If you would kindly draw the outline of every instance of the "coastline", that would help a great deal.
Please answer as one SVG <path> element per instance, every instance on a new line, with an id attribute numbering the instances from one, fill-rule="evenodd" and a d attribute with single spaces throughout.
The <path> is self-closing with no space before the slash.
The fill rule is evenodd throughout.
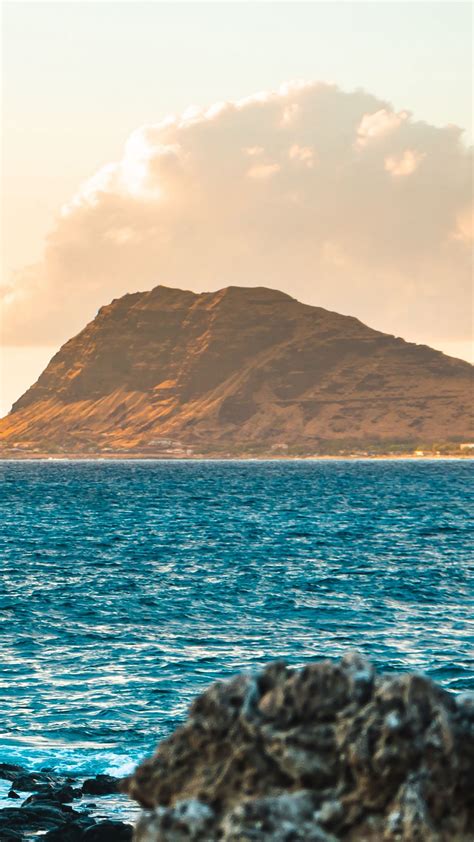
<path id="1" fill-rule="evenodd" d="M 383 461 L 418 462 L 434 461 L 438 462 L 459 461 L 474 461 L 474 452 L 465 455 L 453 454 L 440 455 L 432 454 L 427 454 L 416 456 L 412 454 L 385 454 L 365 456 L 353 455 L 284 456 L 280 455 L 256 456 L 252 455 L 232 456 L 205 455 L 187 456 L 132 454 L 89 454 L 68 453 L 54 456 L 48 454 L 0 455 L 0 462 L 130 462 L 260 462 L 324 462 L 328 461 L 375 462 Z"/>

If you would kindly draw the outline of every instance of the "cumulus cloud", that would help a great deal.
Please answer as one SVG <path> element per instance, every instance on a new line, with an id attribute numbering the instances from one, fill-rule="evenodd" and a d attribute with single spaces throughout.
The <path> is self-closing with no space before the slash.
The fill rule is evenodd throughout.
<path id="1" fill-rule="evenodd" d="M 362 147 L 374 142 L 397 130 L 403 121 L 407 120 L 409 116 L 408 112 L 404 111 L 397 114 L 386 108 L 382 108 L 372 113 L 364 114 L 359 124 L 357 131 L 357 144 Z"/>
<path id="2" fill-rule="evenodd" d="M 109 163 L 82 185 L 61 212 L 47 240 L 42 264 L 18 271 L 3 288 L 4 336 L 8 344 L 50 343 L 66 339 L 94 315 L 99 306 L 124 293 L 161 283 L 201 291 L 233 284 L 278 287 L 307 302 L 354 315 L 380 329 L 423 341 L 466 339 L 470 333 L 469 308 L 472 235 L 470 155 L 456 127 L 433 127 L 363 91 L 346 92 L 324 83 L 296 83 L 240 101 L 219 103 L 207 108 L 193 108 L 137 130 L 129 138 L 120 161 Z"/>
<path id="3" fill-rule="evenodd" d="M 390 156 L 385 159 L 385 169 L 393 175 L 396 176 L 404 176 L 411 175 L 416 169 L 424 156 L 424 153 L 418 152 L 411 149 L 406 149 L 401 156 Z"/>

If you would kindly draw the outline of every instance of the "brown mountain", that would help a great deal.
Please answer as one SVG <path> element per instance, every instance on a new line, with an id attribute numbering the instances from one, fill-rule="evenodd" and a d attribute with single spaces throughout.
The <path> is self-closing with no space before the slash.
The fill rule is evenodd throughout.
<path id="1" fill-rule="evenodd" d="M 127 295 L 102 308 L 95 319 L 58 351 L 38 380 L 15 404 L 10 414 L 0 422 L 0 434 L 4 448 L 37 449 L 48 453 L 62 449 L 72 452 L 129 450 L 152 452 L 172 447 L 168 439 L 203 453 L 267 451 L 288 444 L 289 451 L 314 453 L 345 443 L 384 447 L 393 442 L 418 443 L 467 440 L 472 436 L 470 412 L 472 366 L 424 346 L 416 345 L 369 328 L 356 319 L 299 303 L 288 295 L 270 289 L 229 287 L 214 293 L 200 294 L 159 286 L 151 291 Z"/>

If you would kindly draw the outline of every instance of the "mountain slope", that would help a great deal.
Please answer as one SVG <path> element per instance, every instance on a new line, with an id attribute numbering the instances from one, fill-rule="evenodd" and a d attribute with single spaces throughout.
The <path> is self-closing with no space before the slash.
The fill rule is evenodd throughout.
<path id="1" fill-rule="evenodd" d="M 95 319 L 60 349 L 38 380 L 15 404 L 10 414 L 0 422 L 0 438 L 7 449 L 16 446 L 47 451 L 153 450 L 164 446 L 162 439 L 174 439 L 204 452 L 253 448 L 268 449 L 281 443 L 312 453 L 323 441 L 406 442 L 466 439 L 470 436 L 471 365 L 433 350 L 370 329 L 356 319 L 299 303 L 286 294 L 264 288 L 230 287 L 217 292 L 200 294 L 159 286 L 149 292 L 127 295 L 102 308 Z"/>

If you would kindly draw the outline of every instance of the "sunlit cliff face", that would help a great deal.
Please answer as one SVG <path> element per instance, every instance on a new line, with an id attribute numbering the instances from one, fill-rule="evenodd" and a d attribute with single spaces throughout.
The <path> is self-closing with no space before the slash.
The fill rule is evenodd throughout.
<path id="1" fill-rule="evenodd" d="M 331 85 L 297 83 L 240 101 L 217 103 L 206 109 L 190 108 L 185 113 L 139 129 L 128 140 L 121 160 L 107 165 L 89 179 L 61 211 L 47 241 L 42 263 L 19 272 L 4 289 L 4 342 L 14 344 L 61 342 L 84 325 L 103 303 L 124 293 L 161 283 L 201 291 L 229 285 L 266 285 L 279 288 L 309 303 L 356 315 L 378 328 L 421 341 L 469 338 L 469 302 L 472 235 L 470 157 L 455 126 L 437 128 L 421 122 L 362 91 L 346 93 Z"/>

